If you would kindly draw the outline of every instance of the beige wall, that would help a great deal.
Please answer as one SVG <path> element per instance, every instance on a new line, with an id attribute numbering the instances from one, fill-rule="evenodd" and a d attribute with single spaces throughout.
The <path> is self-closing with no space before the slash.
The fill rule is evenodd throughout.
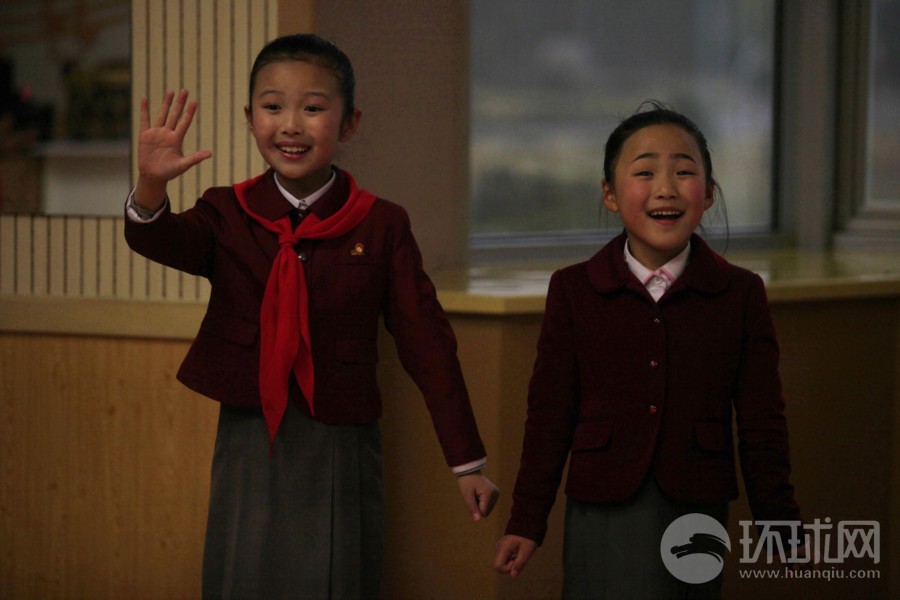
<path id="1" fill-rule="evenodd" d="M 358 103 L 364 114 L 357 138 L 348 144 L 338 162 L 356 175 L 358 181 L 375 193 L 406 206 L 428 269 L 459 265 L 464 261 L 468 235 L 468 3 L 455 0 L 429 1 L 405 0 L 390 2 L 363 2 L 353 3 L 315 2 L 315 30 L 341 47 L 352 60 L 357 75 Z"/>

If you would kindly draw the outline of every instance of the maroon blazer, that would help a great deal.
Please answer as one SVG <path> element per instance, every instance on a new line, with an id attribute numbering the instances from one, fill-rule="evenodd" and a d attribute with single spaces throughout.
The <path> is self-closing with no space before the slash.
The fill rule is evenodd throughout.
<path id="1" fill-rule="evenodd" d="M 341 237 L 325 240 L 303 240 L 297 247 L 299 260 L 304 260 L 309 290 L 310 331 L 316 382 L 315 418 L 328 424 L 353 424 L 373 421 L 382 415 L 381 398 L 376 380 L 377 336 L 381 317 L 394 338 L 402 364 L 423 393 L 448 464 L 458 466 L 485 457 L 456 353 L 456 340 L 425 270 L 404 208 L 379 198 L 359 225 Z M 260 407 L 259 386 L 260 335 L 259 326 L 261 304 L 272 263 L 279 249 L 276 236 L 254 221 L 241 208 L 231 187 L 209 188 L 192 208 L 176 215 L 168 208 L 152 223 L 138 223 L 125 219 L 125 237 L 130 247 L 143 256 L 170 267 L 209 279 L 212 291 L 201 327 L 176 377 L 186 386 L 215 400 L 238 407 Z M 295 209 L 277 189 L 272 170 L 248 193 L 248 206 L 259 215 L 274 221 Z M 331 189 L 310 208 L 322 220 L 335 213 L 350 195 L 346 173 L 337 170 L 337 179 Z M 309 412 L 298 386 L 292 381 L 290 397 L 302 411 Z M 361 243 L 363 252 L 353 251 Z"/>
<path id="2" fill-rule="evenodd" d="M 789 479 L 788 440 L 778 368 L 778 348 L 762 281 L 757 275 L 728 263 L 695 234 L 688 267 L 657 303 L 625 265 L 624 234 L 611 241 L 591 259 L 556 272 L 551 279 L 530 389 L 522 457 L 507 532 L 542 542 L 565 463 L 570 455 L 566 494 L 578 501 L 605 503 L 621 501 L 634 495 L 649 472 L 664 493 L 681 502 L 723 503 L 738 497 L 731 416 L 736 413 L 740 461 L 751 507 L 756 519 L 797 519 L 799 514 Z"/>

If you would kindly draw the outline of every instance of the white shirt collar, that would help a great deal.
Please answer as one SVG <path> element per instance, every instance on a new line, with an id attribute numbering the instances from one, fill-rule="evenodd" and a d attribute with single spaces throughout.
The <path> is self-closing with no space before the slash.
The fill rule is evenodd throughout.
<path id="1" fill-rule="evenodd" d="M 336 179 L 336 174 L 332 169 L 332 174 L 330 179 L 325 185 L 305 198 L 299 199 L 286 190 L 281 184 L 276 172 L 274 179 L 278 188 L 283 195 L 295 208 L 299 209 L 302 202 L 306 208 L 310 207 L 313 203 L 324 195 L 332 186 Z"/>
<path id="2" fill-rule="evenodd" d="M 631 273 L 647 288 L 654 300 L 658 300 L 665 291 L 683 272 L 687 265 L 690 253 L 690 240 L 682 251 L 660 268 L 655 270 L 650 270 L 642 264 L 630 253 L 629 246 L 626 239 L 624 255 L 626 263 Z"/>

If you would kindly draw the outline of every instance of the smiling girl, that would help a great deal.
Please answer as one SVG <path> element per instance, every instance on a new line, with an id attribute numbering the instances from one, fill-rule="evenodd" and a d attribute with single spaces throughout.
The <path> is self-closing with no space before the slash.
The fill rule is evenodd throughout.
<path id="1" fill-rule="evenodd" d="M 456 340 L 426 273 L 404 209 L 359 188 L 351 175 L 333 165 L 335 150 L 355 134 L 362 116 L 354 101 L 354 73 L 346 55 L 325 39 L 305 34 L 278 38 L 262 49 L 252 68 L 245 117 L 260 153 L 270 167 L 264 174 L 236 185 L 208 189 L 192 209 L 174 215 L 166 198 L 166 183 L 212 155 L 204 150 L 185 157 L 181 145 L 197 108 L 185 93 L 167 93 L 152 125 L 146 99 L 142 101 L 137 183 L 127 203 L 125 234 L 131 248 L 154 261 L 209 279 L 212 288 L 206 315 L 177 376 L 182 383 L 220 403 L 203 568 L 203 598 L 379 598 L 382 585 L 384 503 L 380 428 L 381 398 L 376 379 L 377 337 L 381 318 L 395 340 L 401 362 L 422 391 L 447 462 L 455 474 L 469 514 L 477 521 L 491 512 L 499 492 L 480 472 L 486 460 L 456 354 Z"/>
<path id="2" fill-rule="evenodd" d="M 655 104 L 620 123 L 606 143 L 602 204 L 621 216 L 625 231 L 585 262 L 557 271 L 551 279 L 535 365 L 529 387 L 528 410 L 520 467 L 506 534 L 497 544 L 494 567 L 499 573 L 519 576 L 547 532 L 547 521 L 568 458 L 564 554 L 564 597 L 589 599 L 658 598 L 719 598 L 722 575 L 702 583 L 685 583 L 668 572 L 661 557 L 663 533 L 676 518 L 693 512 L 709 515 L 727 528 L 728 503 L 738 495 L 731 415 L 736 415 L 740 461 L 752 511 L 757 520 L 797 520 L 799 512 L 789 480 L 788 438 L 778 368 L 778 349 L 761 278 L 723 260 L 695 232 L 705 211 L 713 205 L 717 187 L 705 138 L 695 124 L 681 114 Z"/>

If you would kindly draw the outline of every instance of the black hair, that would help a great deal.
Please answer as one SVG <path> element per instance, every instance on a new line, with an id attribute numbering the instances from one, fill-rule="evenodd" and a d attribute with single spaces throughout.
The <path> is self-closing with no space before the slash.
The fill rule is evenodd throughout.
<path id="1" fill-rule="evenodd" d="M 716 183 L 713 174 L 711 157 L 705 136 L 694 122 L 684 115 L 656 100 L 649 100 L 642 103 L 636 112 L 622 121 L 610 135 L 605 145 L 604 166 L 604 177 L 611 185 L 614 180 L 615 164 L 626 141 L 636 132 L 646 127 L 656 125 L 674 125 L 683 129 L 694 138 L 700 150 L 705 172 L 707 183 Z"/>
<path id="2" fill-rule="evenodd" d="M 275 39 L 266 44 L 256 57 L 249 78 L 249 91 L 250 105 L 252 111 L 252 97 L 257 75 L 263 67 L 276 62 L 291 60 L 305 61 L 330 70 L 338 80 L 340 93 L 344 101 L 343 117 L 345 120 L 352 116 L 355 110 L 355 77 L 352 65 L 347 55 L 331 42 L 315 34 L 303 33 L 283 36 Z"/>

